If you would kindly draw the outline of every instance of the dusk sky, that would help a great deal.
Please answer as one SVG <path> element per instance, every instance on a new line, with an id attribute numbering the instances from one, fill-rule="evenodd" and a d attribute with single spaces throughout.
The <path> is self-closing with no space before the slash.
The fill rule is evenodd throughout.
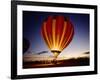
<path id="1" fill-rule="evenodd" d="M 42 51 L 49 51 L 49 52 L 44 54 L 49 55 L 53 55 L 48 48 L 43 39 L 41 35 L 41 29 L 43 21 L 47 18 L 47 16 L 51 15 L 53 16 L 57 15 L 61 15 L 65 17 L 69 17 L 70 20 L 74 26 L 74 33 L 75 31 L 73 39 L 69 45 L 61 52 L 60 56 L 67 55 L 78 55 L 79 53 L 83 53 L 89 51 L 89 44 L 90 46 L 89 41 L 89 14 L 69 13 L 57 13 L 45 12 L 41 12 L 27 11 L 23 11 L 23 37 L 27 39 L 28 41 L 29 39 L 30 45 L 30 46 L 28 50 L 29 51 L 34 53 L 32 54 L 35 54 Z"/>

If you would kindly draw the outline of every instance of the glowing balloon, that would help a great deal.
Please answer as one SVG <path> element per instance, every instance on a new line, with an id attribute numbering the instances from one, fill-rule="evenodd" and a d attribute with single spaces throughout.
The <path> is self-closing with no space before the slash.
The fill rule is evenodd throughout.
<path id="1" fill-rule="evenodd" d="M 46 20 L 43 22 L 41 31 L 43 38 L 48 46 L 52 53 L 54 54 L 55 58 L 57 58 L 57 57 L 61 52 L 62 50 L 68 46 L 72 39 L 74 34 L 74 28 L 71 21 L 70 22 L 69 18 L 62 16 L 48 16 Z"/>

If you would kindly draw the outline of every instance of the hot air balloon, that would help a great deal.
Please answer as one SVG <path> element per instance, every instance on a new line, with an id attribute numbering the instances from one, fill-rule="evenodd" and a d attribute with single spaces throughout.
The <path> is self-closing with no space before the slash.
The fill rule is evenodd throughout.
<path id="1" fill-rule="evenodd" d="M 68 19 L 70 18 L 62 16 L 56 15 L 58 16 L 48 16 L 46 20 L 44 21 L 43 22 L 41 31 L 42 35 L 43 38 L 48 47 L 54 55 L 55 59 L 57 58 L 60 53 L 61 53 L 63 49 L 67 47 L 72 40 L 73 38 L 74 32 L 74 28 L 72 22 Z"/>
<path id="2" fill-rule="evenodd" d="M 24 38 L 23 39 L 23 54 L 29 49 L 30 45 L 30 43 L 28 39 Z"/>

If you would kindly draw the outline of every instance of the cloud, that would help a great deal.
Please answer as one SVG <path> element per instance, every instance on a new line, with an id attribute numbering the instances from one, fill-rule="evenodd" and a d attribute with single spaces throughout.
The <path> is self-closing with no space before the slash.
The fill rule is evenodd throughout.
<path id="1" fill-rule="evenodd" d="M 39 52 L 35 53 L 37 52 L 28 51 L 23 55 L 39 55 L 44 54 L 49 52 L 47 51 L 43 51 Z"/>
<path id="2" fill-rule="evenodd" d="M 41 54 L 48 53 L 48 51 L 42 51 L 35 54 L 39 54 L 40 55 Z"/>
<path id="3" fill-rule="evenodd" d="M 90 54 L 90 52 L 85 52 L 82 54 Z"/>

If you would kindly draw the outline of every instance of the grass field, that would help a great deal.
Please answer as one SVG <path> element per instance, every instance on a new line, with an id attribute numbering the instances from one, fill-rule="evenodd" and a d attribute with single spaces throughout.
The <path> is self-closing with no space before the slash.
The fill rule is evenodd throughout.
<path id="1" fill-rule="evenodd" d="M 78 57 L 80 58 L 75 58 L 60 60 L 45 60 L 31 61 L 27 61 L 23 62 L 23 68 L 42 68 L 55 67 L 63 67 L 67 66 L 65 67 L 70 66 L 84 66 L 89 65 L 89 57 Z"/>

